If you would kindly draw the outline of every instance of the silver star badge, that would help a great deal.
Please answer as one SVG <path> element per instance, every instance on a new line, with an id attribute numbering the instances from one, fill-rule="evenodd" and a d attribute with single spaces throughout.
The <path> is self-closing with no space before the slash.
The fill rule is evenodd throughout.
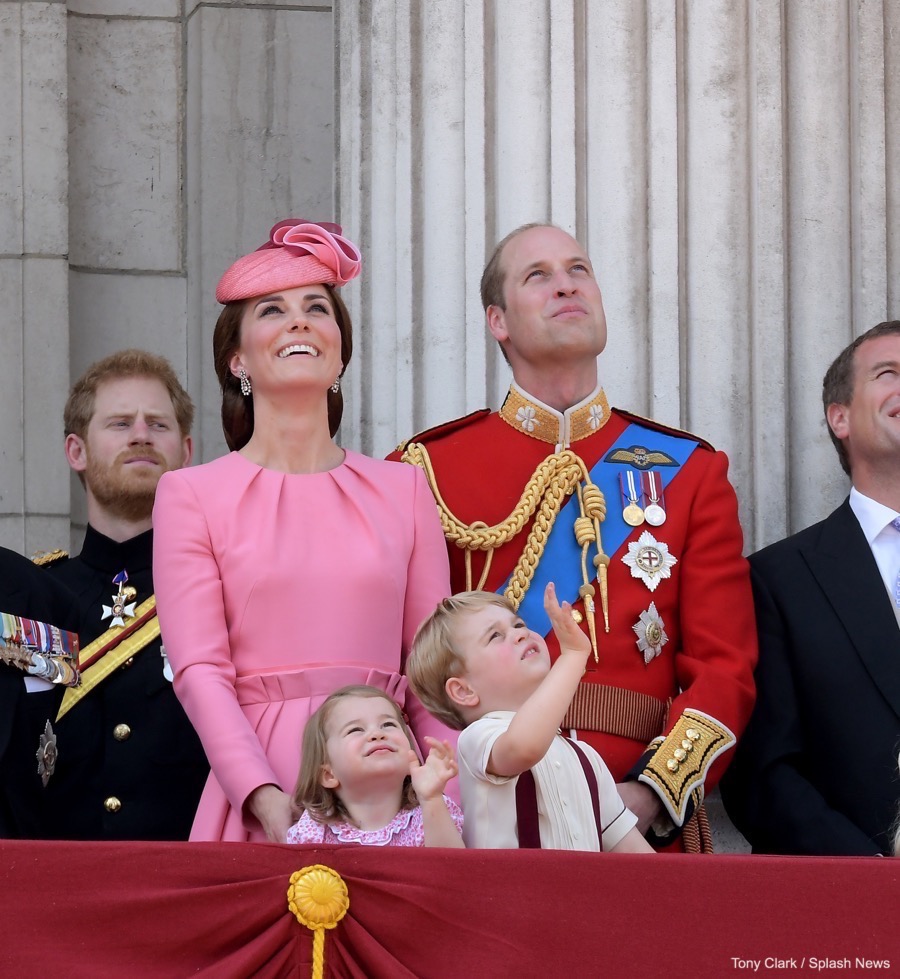
<path id="1" fill-rule="evenodd" d="M 664 623 L 656 608 L 655 603 L 651 602 L 649 608 L 641 613 L 638 622 L 631 626 L 637 637 L 637 645 L 643 656 L 645 665 L 649 665 L 653 658 L 661 654 L 662 648 L 669 640 L 664 628 Z"/>
<path id="2" fill-rule="evenodd" d="M 45 788 L 54 772 L 56 763 L 58 757 L 57 740 L 49 720 L 47 720 L 44 731 L 41 736 L 36 756 L 38 764 L 38 773 Z"/>
<path id="3" fill-rule="evenodd" d="M 630 568 L 632 577 L 639 578 L 646 584 L 650 591 L 654 592 L 661 580 L 671 577 L 671 568 L 677 563 L 678 559 L 670 553 L 667 545 L 656 540 L 649 531 L 644 531 L 637 540 L 629 543 L 628 554 L 622 556 L 623 562 Z"/>

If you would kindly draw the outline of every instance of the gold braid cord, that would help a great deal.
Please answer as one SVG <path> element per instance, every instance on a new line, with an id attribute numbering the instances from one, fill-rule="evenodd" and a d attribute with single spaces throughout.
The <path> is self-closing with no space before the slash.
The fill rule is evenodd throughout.
<path id="1" fill-rule="evenodd" d="M 580 516 L 576 519 L 574 530 L 577 542 L 582 549 L 582 585 L 578 592 L 583 601 L 595 659 L 598 659 L 592 579 L 597 574 L 605 631 L 609 632 L 607 570 L 609 559 L 602 549 L 600 523 L 605 519 L 606 507 L 602 491 L 591 481 L 589 469 L 580 457 L 570 449 L 549 455 L 539 465 L 526 485 L 516 506 L 504 520 L 490 527 L 479 520 L 467 525 L 454 515 L 442 497 L 427 449 L 422 443 L 409 443 L 401 460 L 423 469 L 436 502 L 446 539 L 466 551 L 466 589 L 473 590 L 471 556 L 474 551 L 487 552 L 481 576 L 475 588 L 481 591 L 487 578 L 494 550 L 513 540 L 533 516 L 534 521 L 504 595 L 517 608 L 527 592 L 543 553 L 550 532 L 567 496 L 577 491 Z M 589 547 L 594 544 L 597 552 L 590 568 L 588 562 Z"/>

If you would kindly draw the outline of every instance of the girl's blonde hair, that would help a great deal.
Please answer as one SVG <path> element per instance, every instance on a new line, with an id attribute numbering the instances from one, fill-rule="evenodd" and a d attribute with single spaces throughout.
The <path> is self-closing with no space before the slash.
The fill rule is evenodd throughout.
<path id="1" fill-rule="evenodd" d="M 338 702 L 349 697 L 380 698 L 390 704 L 412 748 L 418 753 L 415 742 L 399 706 L 384 690 L 368 685 L 348 685 L 332 693 L 310 717 L 303 732 L 301 765 L 297 783 L 291 798 L 292 819 L 298 819 L 305 810 L 318 823 L 327 823 L 350 817 L 335 789 L 321 785 L 322 768 L 329 762 L 326 746 L 328 734 L 326 729 L 331 713 Z M 404 781 L 401 805 L 401 809 L 412 809 L 419 804 L 411 783 L 411 778 L 407 775 Z"/>

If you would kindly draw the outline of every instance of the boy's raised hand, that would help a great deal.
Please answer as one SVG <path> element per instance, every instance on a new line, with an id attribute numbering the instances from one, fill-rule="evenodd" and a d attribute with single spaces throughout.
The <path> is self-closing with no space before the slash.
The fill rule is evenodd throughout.
<path id="1" fill-rule="evenodd" d="M 544 605 L 560 647 L 560 656 L 567 653 L 581 655 L 585 660 L 591 651 L 590 639 L 578 626 L 572 615 L 573 610 L 571 605 L 564 601 L 561 606 L 556 595 L 554 582 L 549 582 L 546 587 L 544 597 Z"/>
<path id="2" fill-rule="evenodd" d="M 420 803 L 441 797 L 448 781 L 459 773 L 454 750 L 447 741 L 441 741 L 429 736 L 425 736 L 425 741 L 430 750 L 425 763 L 420 765 L 414 751 L 410 750 L 410 773 L 413 787 Z"/>

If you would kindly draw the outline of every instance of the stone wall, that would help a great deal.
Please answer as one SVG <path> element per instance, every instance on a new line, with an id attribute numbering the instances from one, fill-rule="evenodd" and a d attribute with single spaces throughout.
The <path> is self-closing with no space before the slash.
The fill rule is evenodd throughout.
<path id="1" fill-rule="evenodd" d="M 459 2 L 368 0 L 336 6 L 341 88 L 339 194 L 341 218 L 358 237 L 374 273 L 348 287 L 349 306 L 366 328 L 352 374 L 345 438 L 378 455 L 419 429 L 501 400 L 510 376 L 484 326 L 477 285 L 487 250 L 521 222 L 550 219 L 576 234 L 590 250 L 604 293 L 610 336 L 600 372 L 611 403 L 696 432 L 729 453 L 749 551 L 824 517 L 848 492 L 821 415 L 820 390 L 825 367 L 844 345 L 878 321 L 900 316 L 900 94 L 896 36 L 900 35 L 900 5 L 882 0 L 465 0 Z"/>
<path id="2" fill-rule="evenodd" d="M 85 518 L 83 493 L 63 457 L 62 409 L 70 382 L 95 360 L 125 346 L 140 346 L 170 358 L 198 405 L 196 436 L 200 461 L 224 452 L 211 350 L 216 278 L 237 255 L 261 243 L 275 220 L 292 215 L 328 218 L 334 214 L 334 67 L 331 5 L 268 2 L 202 3 L 179 0 L 72 0 L 68 3 L 13 2 L 0 3 L 0 202 L 0 284 L 7 312 L 0 332 L 6 381 L 0 388 L 0 543 L 28 553 L 69 543 L 79 542 Z"/>

